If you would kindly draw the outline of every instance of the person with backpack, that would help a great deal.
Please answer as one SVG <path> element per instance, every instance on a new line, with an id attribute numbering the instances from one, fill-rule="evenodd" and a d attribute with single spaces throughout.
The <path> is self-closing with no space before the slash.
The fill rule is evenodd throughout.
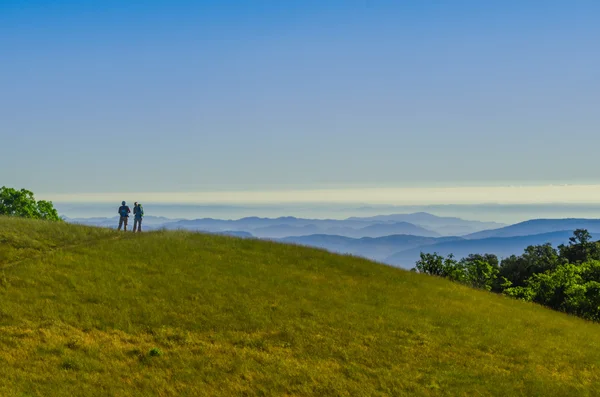
<path id="1" fill-rule="evenodd" d="M 144 211 L 142 206 L 141 203 L 134 203 L 134 227 L 133 232 L 141 232 L 142 219 L 144 215 Z"/>
<path id="2" fill-rule="evenodd" d="M 123 201 L 121 207 L 119 207 L 118 212 L 120 216 L 119 224 L 118 229 L 120 231 L 122 226 L 124 226 L 124 231 L 127 231 L 128 218 L 130 213 L 131 212 L 129 207 L 127 206 L 125 201 Z"/>

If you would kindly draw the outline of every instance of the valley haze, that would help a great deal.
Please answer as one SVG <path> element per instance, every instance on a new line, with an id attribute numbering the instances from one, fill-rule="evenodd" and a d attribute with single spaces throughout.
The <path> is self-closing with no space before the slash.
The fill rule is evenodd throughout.
<path id="1" fill-rule="evenodd" d="M 466 220 L 458 217 L 442 216 L 424 212 L 362 216 L 353 216 L 340 219 L 326 218 L 304 218 L 292 216 L 272 217 L 249 216 L 236 219 L 219 219 L 207 217 L 192 219 L 147 215 L 144 220 L 144 230 L 182 230 L 229 235 L 244 238 L 256 238 L 321 248 L 335 253 L 348 254 L 367 258 L 379 262 L 408 269 L 412 268 L 422 253 L 437 253 L 445 256 L 451 254 L 459 258 L 472 254 L 494 254 L 501 258 L 521 254 L 527 246 L 549 243 L 555 246 L 567 243 L 574 229 L 586 229 L 593 235 L 600 235 L 600 220 L 584 218 L 536 219 L 510 224 L 487 221 Z M 64 217 L 68 222 L 116 229 L 118 219 L 117 215 L 110 217 Z M 375 208 L 361 207 L 354 212 L 371 211 Z M 219 210 L 225 210 L 232 207 L 224 206 Z"/>

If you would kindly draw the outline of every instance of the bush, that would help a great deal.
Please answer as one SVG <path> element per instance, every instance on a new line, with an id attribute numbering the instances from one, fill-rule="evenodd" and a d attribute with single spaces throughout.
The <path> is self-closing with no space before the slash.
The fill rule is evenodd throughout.
<path id="1" fill-rule="evenodd" d="M 541 304 L 556 310 L 572 314 L 591 320 L 600 321 L 600 284 L 598 277 L 600 273 L 600 261 L 590 261 L 579 265 L 575 264 L 568 264 L 560 266 L 553 271 L 535 274 L 527 281 L 527 286 L 509 288 L 505 291 L 507 295 Z"/>
<path id="2" fill-rule="evenodd" d="M 420 252 L 420 260 L 416 262 L 415 269 L 413 269 L 420 273 L 447 278 L 457 281 L 463 278 L 462 270 L 459 267 L 457 262 L 454 260 L 452 254 L 445 258 L 435 253 L 432 254 Z"/>
<path id="3" fill-rule="evenodd" d="M 475 288 L 491 291 L 496 281 L 499 271 L 497 257 L 493 255 L 470 255 L 470 256 L 461 260 L 459 265 L 463 268 L 464 278 L 463 283 Z"/>
<path id="4" fill-rule="evenodd" d="M 160 349 L 155 347 L 156 348 L 152 348 L 149 352 L 149 355 L 153 357 L 162 356 L 163 354 L 163 353 Z"/>
<path id="5" fill-rule="evenodd" d="M 477 288 L 488 290 L 492 289 L 498 273 L 498 263 L 496 255 L 472 255 L 457 262 L 451 254 L 446 259 L 436 253 L 420 253 L 420 259 L 413 270 L 426 274 L 439 276 Z"/>

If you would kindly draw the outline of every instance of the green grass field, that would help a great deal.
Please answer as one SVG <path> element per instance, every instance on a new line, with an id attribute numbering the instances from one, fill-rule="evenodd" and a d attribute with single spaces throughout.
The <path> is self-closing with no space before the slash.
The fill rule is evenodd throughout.
<path id="1" fill-rule="evenodd" d="M 324 251 L 261 241 L 178 232 L 120 233 L 108 230 L 0 217 L 0 396 L 463 396 L 600 396 L 600 326 L 534 305 L 475 290 L 443 280 L 388 267 L 357 258 L 329 254 Z"/>

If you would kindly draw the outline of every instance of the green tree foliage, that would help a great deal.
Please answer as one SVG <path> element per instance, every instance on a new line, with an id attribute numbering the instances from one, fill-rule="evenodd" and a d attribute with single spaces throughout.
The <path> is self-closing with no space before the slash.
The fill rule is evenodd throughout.
<path id="1" fill-rule="evenodd" d="M 498 260 L 496 256 L 488 254 L 484 255 L 471 255 L 457 262 L 451 254 L 446 259 L 436 253 L 420 253 L 420 260 L 416 262 L 415 271 L 426 274 L 442 277 L 477 288 L 491 290 L 498 272 Z"/>
<path id="2" fill-rule="evenodd" d="M 454 281 L 462 281 L 464 277 L 464 273 L 458 262 L 457 262 L 451 254 L 446 258 L 436 253 L 424 253 L 420 252 L 420 259 L 417 261 L 414 269 L 420 273 L 447 278 L 448 278 Z"/>
<path id="3" fill-rule="evenodd" d="M 527 286 L 509 288 L 505 291 L 507 295 L 541 304 L 557 310 L 572 314 L 591 320 L 600 321 L 600 261 L 594 260 L 580 264 L 565 264 L 549 272 L 534 274 L 527 282 Z"/>
<path id="4" fill-rule="evenodd" d="M 472 254 L 458 262 L 463 271 L 464 275 L 462 282 L 475 288 L 484 289 L 490 291 L 492 290 L 496 281 L 499 272 L 498 259 L 495 255 L 489 254 L 482 255 L 478 254 Z"/>
<path id="5" fill-rule="evenodd" d="M 42 200 L 36 202 L 33 192 L 25 189 L 17 190 L 13 188 L 8 188 L 4 186 L 0 189 L 0 215 L 9 216 L 14 216 L 28 218 L 56 221 L 62 221 L 58 213 L 51 202 Z"/>
<path id="6" fill-rule="evenodd" d="M 503 293 L 512 297 L 541 304 L 556 310 L 575 315 L 591 320 L 600 321 L 600 243 L 592 241 L 590 233 L 583 229 L 577 229 L 569 240 L 569 244 L 559 246 L 557 250 L 548 244 L 527 247 L 521 256 L 513 255 L 499 262 L 495 255 L 485 254 L 473 254 L 458 261 L 451 255 L 445 258 L 437 254 L 422 253 L 413 270 L 421 273 L 443 277 L 476 288 Z"/>
<path id="7" fill-rule="evenodd" d="M 515 287 L 524 286 L 527 279 L 537 273 L 542 273 L 546 271 L 555 269 L 560 265 L 566 262 L 548 242 L 547 244 L 535 246 L 528 246 L 522 255 L 518 256 L 513 255 L 502 260 L 498 275 L 509 281 L 511 286 Z"/>
<path id="8" fill-rule="evenodd" d="M 569 239 L 570 240 L 568 245 L 560 245 L 559 248 L 560 256 L 570 263 L 582 263 L 591 260 L 600 260 L 600 248 L 596 242 L 592 242 L 590 233 L 584 229 L 578 229 L 574 231 L 574 236 Z"/>

